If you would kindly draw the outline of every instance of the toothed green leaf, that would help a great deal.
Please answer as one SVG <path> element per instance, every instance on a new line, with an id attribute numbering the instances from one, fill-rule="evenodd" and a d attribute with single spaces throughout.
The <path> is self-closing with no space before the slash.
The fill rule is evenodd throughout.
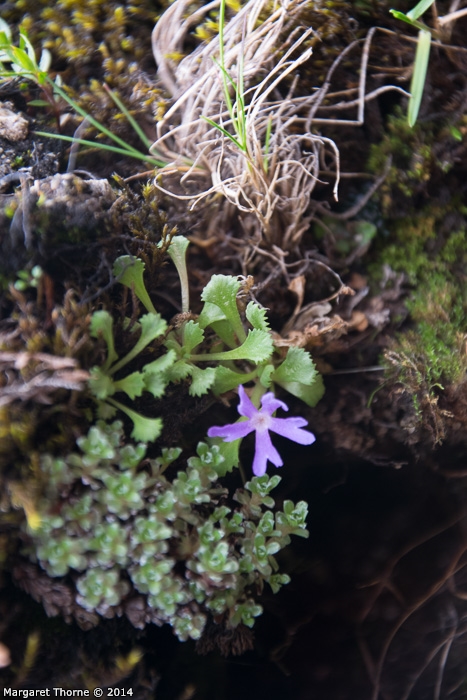
<path id="1" fill-rule="evenodd" d="M 203 329 L 215 322 L 220 321 L 226 320 L 226 317 L 222 310 L 218 306 L 214 304 L 206 301 L 201 312 L 198 318 L 198 322 L 199 326 Z"/>
<path id="2" fill-rule="evenodd" d="M 144 386 L 145 390 L 149 392 L 154 398 L 158 398 L 162 397 L 164 393 L 168 383 L 168 379 L 162 374 L 153 373 L 149 373 L 144 375 Z"/>
<path id="3" fill-rule="evenodd" d="M 235 333 L 232 327 L 227 319 L 223 320 L 217 321 L 211 324 L 212 329 L 228 348 L 234 348 L 238 346 L 238 341 L 236 337 Z"/>
<path id="4" fill-rule="evenodd" d="M 142 370 L 145 375 L 154 374 L 163 374 L 176 360 L 176 352 L 172 349 L 166 353 L 155 360 L 151 362 L 146 364 Z"/>
<path id="5" fill-rule="evenodd" d="M 174 350 L 169 350 L 168 352 L 152 362 L 145 365 L 142 371 L 144 379 L 144 386 L 147 391 L 152 394 L 154 398 L 160 398 L 164 393 L 169 380 L 167 375 L 167 371 L 174 363 L 176 359 L 176 354 Z"/>
<path id="6" fill-rule="evenodd" d="M 251 301 L 247 306 L 245 313 L 246 317 L 250 323 L 253 327 L 260 330 L 269 331 L 270 327 L 269 322 L 267 318 L 267 310 L 261 307 L 257 304 L 255 302 Z"/>
<path id="7" fill-rule="evenodd" d="M 239 348 L 228 352 L 232 356 L 228 359 L 245 359 L 257 363 L 261 363 L 267 360 L 272 354 L 274 348 L 271 334 L 268 332 L 256 329 L 249 331 L 249 332 L 245 341 Z M 234 358 L 234 354 L 237 354 L 236 358 Z"/>
<path id="8" fill-rule="evenodd" d="M 266 388 L 270 388 L 272 383 L 272 375 L 275 370 L 274 365 L 268 364 L 261 370 L 260 377 L 260 383 Z"/>
<path id="9" fill-rule="evenodd" d="M 206 394 L 213 384 L 215 379 L 216 369 L 212 368 L 201 369 L 193 365 L 191 373 L 192 381 L 189 391 L 190 396 L 200 396 Z"/>
<path id="10" fill-rule="evenodd" d="M 236 302 L 236 296 L 240 288 L 240 284 L 239 280 L 232 276 L 220 275 L 214 275 L 204 289 L 201 295 L 202 301 L 214 304 L 221 310 L 232 326 L 241 342 L 245 337 L 245 332 L 242 325 Z"/>
<path id="11" fill-rule="evenodd" d="M 189 311 L 189 286 L 186 261 L 186 252 L 189 245 L 188 239 L 183 236 L 176 236 L 171 239 L 170 245 L 167 251 L 170 257 L 174 263 L 178 273 L 180 280 L 182 296 L 182 311 L 185 313 Z"/>
<path id="12" fill-rule="evenodd" d="M 136 441 L 145 443 L 154 442 L 159 437 L 162 430 L 162 418 L 148 418 L 134 411 L 127 406 L 111 398 L 109 399 L 109 403 L 123 412 L 132 420 L 134 426 L 131 435 Z"/>
<path id="13" fill-rule="evenodd" d="M 115 391 L 114 381 L 99 367 L 93 367 L 90 372 L 89 387 L 96 398 L 103 400 L 112 395 Z"/>
<path id="14" fill-rule="evenodd" d="M 168 368 L 166 375 L 169 381 L 176 382 L 183 380 L 191 374 L 193 365 L 190 364 L 182 360 L 179 360 L 172 365 L 172 366 Z"/>
<path id="15" fill-rule="evenodd" d="M 284 381 L 291 382 L 298 382 L 311 386 L 314 382 L 318 373 L 311 357 L 309 353 L 302 348 L 294 347 L 290 347 L 286 357 L 279 367 L 271 375 L 272 380 L 279 383 Z"/>
<path id="16" fill-rule="evenodd" d="M 144 377 L 141 372 L 134 372 L 124 378 L 114 382 L 115 391 L 123 391 L 133 400 L 137 397 L 141 396 L 145 387 Z"/>
<path id="17" fill-rule="evenodd" d="M 184 325 L 183 330 L 183 348 L 189 355 L 193 349 L 203 342 L 204 338 L 204 333 L 200 326 L 192 320 L 190 320 Z"/>

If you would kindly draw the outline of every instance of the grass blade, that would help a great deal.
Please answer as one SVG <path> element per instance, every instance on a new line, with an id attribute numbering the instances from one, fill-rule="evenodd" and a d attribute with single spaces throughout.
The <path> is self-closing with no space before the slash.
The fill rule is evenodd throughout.
<path id="1" fill-rule="evenodd" d="M 117 94 L 110 89 L 106 84 L 104 87 L 114 102 L 124 115 L 127 120 L 146 148 L 149 150 L 152 143 L 150 139 L 146 135 L 140 126 L 120 99 Z"/>
<path id="2" fill-rule="evenodd" d="M 413 127 L 416 122 L 424 89 L 429 58 L 431 45 L 431 32 L 422 29 L 419 34 L 410 91 L 411 95 L 408 107 L 408 122 L 410 127 Z"/>
<path id="3" fill-rule="evenodd" d="M 165 167 L 167 163 L 156 160 L 147 154 L 134 150 L 130 150 L 123 148 L 101 143 L 97 143 L 89 140 L 83 139 L 52 133 L 40 131 L 35 131 L 34 133 L 41 136 L 66 141 L 71 143 L 75 143 L 117 153 L 149 163 L 155 167 Z"/>
<path id="4" fill-rule="evenodd" d="M 61 97 L 79 114 L 88 120 L 88 122 L 94 126 L 97 130 L 104 134 L 124 149 L 125 149 L 128 154 L 131 152 L 137 153 L 141 155 L 137 149 L 133 149 L 129 144 L 115 134 L 89 114 L 77 103 L 71 98 L 67 94 L 62 88 L 49 78 L 48 81 L 51 85 L 56 93 Z"/>
<path id="5" fill-rule="evenodd" d="M 406 14 L 409 19 L 416 20 L 432 5 L 433 5 L 435 0 L 420 0 L 420 2 Z"/>
<path id="6" fill-rule="evenodd" d="M 423 23 L 412 19 L 407 15 L 399 11 L 395 10 L 390 10 L 390 13 L 397 19 L 403 21 L 413 27 L 419 29 L 421 32 L 422 30 L 427 31 L 428 27 Z"/>
<path id="7" fill-rule="evenodd" d="M 224 128 L 209 118 L 203 116 L 202 118 L 206 121 L 212 126 L 223 134 L 223 135 L 229 139 L 243 152 L 246 150 L 238 140 Z"/>

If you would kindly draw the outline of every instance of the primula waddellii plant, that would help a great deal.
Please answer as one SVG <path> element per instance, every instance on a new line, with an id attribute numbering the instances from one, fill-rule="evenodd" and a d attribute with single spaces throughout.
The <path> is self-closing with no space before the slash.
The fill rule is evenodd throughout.
<path id="1" fill-rule="evenodd" d="M 107 351 L 104 363 L 90 371 L 89 389 L 96 405 L 97 421 L 77 443 L 77 450 L 63 458 L 46 454 L 41 457 L 41 472 L 46 475 L 46 487 L 34 518 L 25 526 L 29 536 L 28 555 L 51 576 L 71 575 L 76 585 L 76 619 L 89 627 L 103 617 L 125 614 L 140 629 L 147 623 L 170 624 L 180 640 L 200 638 L 210 615 L 223 627 L 252 626 L 262 609 L 255 599 L 266 581 L 274 593 L 290 580 L 280 569 L 275 554 L 290 543 L 291 534 L 306 537 L 307 503 L 286 500 L 278 511 L 270 494 L 280 481 L 279 475 L 266 476 L 267 461 L 282 467 L 282 460 L 269 435 L 270 431 L 307 446 L 316 440 L 305 428 L 307 421 L 301 417 L 276 418 L 275 411 L 289 408 L 273 394 L 280 386 L 312 407 L 323 394 L 323 384 L 308 352 L 291 346 L 285 356 L 275 348 L 265 309 L 252 300 L 244 308 L 241 279 L 215 274 L 202 292 L 203 307 L 198 317 L 190 313 L 186 259 L 187 239 L 176 235 L 167 248 L 181 279 L 183 312 L 171 327 L 156 311 L 144 285 L 144 262 L 127 255 L 117 259 L 113 268 L 119 282 L 131 289 L 147 310 L 131 328 L 124 321 L 122 330 L 135 336 L 133 346 L 121 359 L 117 355 L 112 315 L 103 309 L 92 315 L 91 333 L 105 341 Z M 145 392 L 162 401 L 168 384 L 187 384 L 190 396 L 197 397 L 210 392 L 216 397 L 238 389 L 240 418 L 237 423 L 211 427 L 183 468 L 180 447 L 161 447 L 158 459 L 146 459 L 148 444 L 158 439 L 163 428 L 163 416 L 142 416 L 131 403 Z M 242 439 L 253 431 L 257 435 L 252 478 L 231 496 L 220 482 L 226 473 L 239 466 L 239 447 Z M 121 422 L 113 420 L 119 410 L 132 420 L 135 444 L 125 441 Z M 125 368 L 139 358 L 140 365 L 150 345 L 154 356 L 138 370 L 125 374 Z M 178 468 L 169 478 L 166 471 L 175 462 Z M 125 393 L 128 399 L 114 398 Z"/>
<path id="2" fill-rule="evenodd" d="M 255 475 L 265 474 L 265 464 L 259 455 L 263 454 L 277 466 L 281 464 L 279 456 L 270 442 L 267 431 L 271 430 L 302 444 L 311 444 L 310 434 L 300 429 L 307 423 L 301 418 L 278 419 L 271 415 L 279 408 L 288 410 L 286 404 L 275 399 L 272 392 L 262 395 L 277 384 L 313 407 L 323 394 L 322 381 L 309 354 L 304 349 L 290 347 L 285 358 L 275 349 L 265 310 L 252 300 L 245 308 L 244 316 L 250 328 L 246 331 L 236 302 L 242 286 L 241 280 L 231 276 L 214 275 L 202 293 L 203 309 L 195 321 L 193 316 L 170 329 L 153 306 L 144 284 L 144 264 L 140 259 L 122 255 L 115 263 L 114 272 L 121 283 L 132 289 L 147 311 L 131 331 L 141 333 L 132 349 L 120 360 L 116 354 L 113 333 L 113 319 L 107 311 L 94 312 L 90 330 L 95 337 L 101 335 L 107 344 L 107 358 L 103 365 L 92 369 L 90 386 L 97 402 L 99 418 L 111 418 L 119 410 L 125 412 L 134 423 L 132 437 L 145 442 L 157 440 L 162 428 L 162 418 L 145 418 L 113 397 L 115 393 L 124 392 L 132 400 L 147 392 L 157 399 L 162 397 L 168 384 L 188 380 L 190 396 L 200 396 L 211 391 L 218 396 L 239 387 L 240 398 L 239 413 L 250 420 L 225 433 L 213 428 L 209 433 L 210 438 L 223 437 L 225 442 L 236 442 L 232 449 L 217 441 L 232 462 L 236 458 L 240 440 L 255 429 L 257 436 L 257 459 L 254 470 Z M 172 239 L 168 252 L 175 264 L 181 281 L 183 313 L 189 316 L 189 294 L 186 261 L 187 238 L 176 236 Z M 166 351 L 139 370 L 117 380 L 115 376 L 154 340 Z M 247 383 L 254 383 L 253 402 L 247 397 L 243 386 Z M 253 404 L 262 400 L 262 409 L 258 411 Z"/>

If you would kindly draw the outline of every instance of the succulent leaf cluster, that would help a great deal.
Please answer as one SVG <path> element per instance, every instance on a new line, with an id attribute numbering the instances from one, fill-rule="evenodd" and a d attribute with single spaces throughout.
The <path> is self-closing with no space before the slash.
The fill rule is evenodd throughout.
<path id="1" fill-rule="evenodd" d="M 231 497 L 217 481 L 223 473 L 224 458 L 217 444 L 198 443 L 197 456 L 189 459 L 185 470 L 181 469 L 169 480 L 165 471 L 181 454 L 181 448 L 164 449 L 159 459 L 145 459 L 146 444 L 123 444 L 122 423 L 98 421 L 78 442 L 78 449 L 64 458 L 42 457 L 41 466 L 46 485 L 42 501 L 37 506 L 41 525 L 36 530 L 25 524 L 28 540 L 25 552 L 53 577 L 68 576 L 76 587 L 76 603 L 87 610 L 105 616 L 124 614 L 129 604 L 138 596 L 143 597 L 148 611 L 148 620 L 170 624 L 180 640 L 200 638 L 209 615 L 221 618 L 227 626 L 234 627 L 241 623 L 250 627 L 263 610 L 255 599 L 267 582 L 275 593 L 290 579 L 280 571 L 275 555 L 290 542 L 290 534 L 306 535 L 306 504 L 285 501 L 283 511 L 272 512 L 275 504 L 269 492 L 280 482 L 280 477 L 255 477 Z"/>

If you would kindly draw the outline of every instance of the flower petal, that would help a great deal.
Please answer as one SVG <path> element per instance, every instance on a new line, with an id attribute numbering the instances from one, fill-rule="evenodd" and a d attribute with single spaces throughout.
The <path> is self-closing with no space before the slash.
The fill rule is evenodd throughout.
<path id="1" fill-rule="evenodd" d="M 243 438 L 254 430 L 254 428 L 248 420 L 239 422 L 233 424 L 229 424 L 222 426 L 214 426 L 210 428 L 206 434 L 210 437 L 223 437 L 225 442 L 230 442 L 238 439 Z"/>
<path id="2" fill-rule="evenodd" d="M 239 400 L 240 398 L 239 404 L 237 408 L 239 414 L 246 417 L 251 418 L 258 413 L 258 409 L 254 406 L 247 394 L 242 384 L 238 388 Z"/>
<path id="3" fill-rule="evenodd" d="M 287 405 L 283 402 L 277 399 L 272 392 L 268 392 L 262 396 L 261 403 L 261 409 L 271 415 L 279 408 L 281 408 L 286 411 L 289 410 Z"/>
<path id="4" fill-rule="evenodd" d="M 313 443 L 316 438 L 311 432 L 300 429 L 309 423 L 304 418 L 298 417 L 293 417 L 289 418 L 271 418 L 270 430 L 297 443 L 304 445 L 309 445 Z"/>
<path id="5" fill-rule="evenodd" d="M 272 462 L 277 467 L 283 466 L 283 462 L 272 442 L 268 431 L 256 431 L 255 451 L 255 455 L 252 467 L 253 473 L 257 476 L 261 476 L 265 474 L 268 460 Z"/>

